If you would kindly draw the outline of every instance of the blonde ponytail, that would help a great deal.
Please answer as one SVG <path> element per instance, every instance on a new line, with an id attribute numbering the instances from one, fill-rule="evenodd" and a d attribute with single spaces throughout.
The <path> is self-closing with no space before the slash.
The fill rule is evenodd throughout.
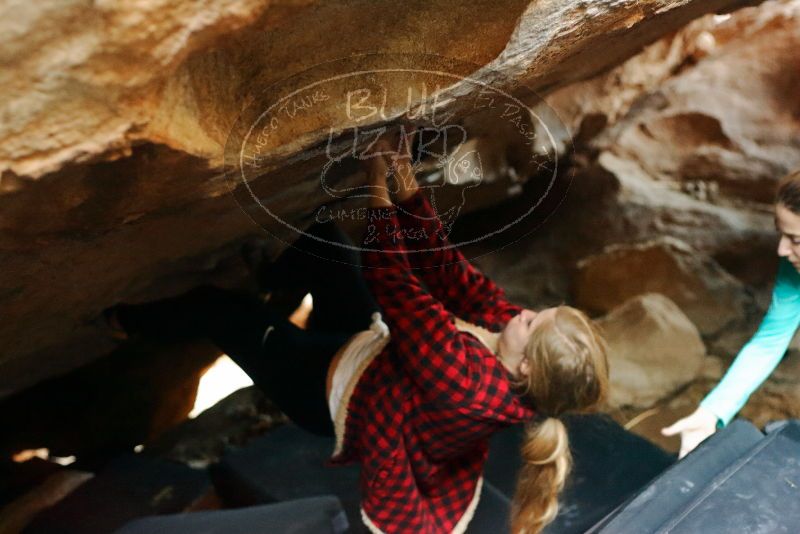
<path id="1" fill-rule="evenodd" d="M 558 494 L 563 488 L 570 469 L 572 460 L 565 426 L 559 419 L 550 417 L 538 423 L 530 424 L 526 429 L 525 441 L 522 447 L 522 458 L 524 462 L 519 475 L 512 507 L 511 530 L 513 534 L 537 534 L 556 517 L 558 509 Z"/>
<path id="2" fill-rule="evenodd" d="M 559 306 L 531 335 L 525 349 L 525 356 L 529 370 L 518 386 L 523 394 L 529 396 L 535 409 L 549 417 L 529 423 L 522 449 L 523 461 L 512 506 L 511 526 L 513 534 L 537 534 L 556 517 L 558 509 L 558 494 L 563 488 L 572 463 L 566 428 L 558 417 L 566 413 L 585 413 L 593 410 L 605 399 L 608 388 L 608 369 L 606 344 L 596 326 L 580 311 L 567 306 Z"/>

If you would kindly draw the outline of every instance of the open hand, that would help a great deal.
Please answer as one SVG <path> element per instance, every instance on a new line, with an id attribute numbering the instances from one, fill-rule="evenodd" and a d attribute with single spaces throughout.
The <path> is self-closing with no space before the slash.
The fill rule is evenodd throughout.
<path id="1" fill-rule="evenodd" d="M 698 407 L 692 414 L 677 421 L 670 426 L 661 430 L 663 436 L 672 436 L 680 434 L 681 444 L 679 458 L 683 458 L 703 441 L 710 436 L 716 431 L 717 417 L 712 413 L 702 407 Z"/>

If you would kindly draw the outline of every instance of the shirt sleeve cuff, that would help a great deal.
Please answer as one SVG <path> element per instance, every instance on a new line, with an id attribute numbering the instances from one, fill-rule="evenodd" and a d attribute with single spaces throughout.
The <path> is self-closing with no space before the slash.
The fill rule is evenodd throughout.
<path id="1" fill-rule="evenodd" d="M 736 413 L 731 411 L 730 409 L 726 409 L 713 395 L 713 390 L 700 404 L 700 406 L 712 414 L 717 417 L 717 428 L 724 428 L 734 417 Z"/>

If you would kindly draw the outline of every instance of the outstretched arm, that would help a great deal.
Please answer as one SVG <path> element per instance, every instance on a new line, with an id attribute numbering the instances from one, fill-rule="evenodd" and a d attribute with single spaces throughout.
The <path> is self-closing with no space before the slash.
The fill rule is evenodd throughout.
<path id="1" fill-rule="evenodd" d="M 741 350 L 721 381 L 705 398 L 695 412 L 661 431 L 666 435 L 681 434 L 680 458 L 684 456 L 716 430 L 717 426 L 726 426 L 748 400 L 753 391 L 763 383 L 782 359 L 795 332 L 800 324 L 800 276 L 788 261 L 781 260 L 772 296 L 770 307 L 755 335 Z"/>
<path id="2" fill-rule="evenodd" d="M 509 320 L 521 311 L 520 307 L 508 302 L 502 289 L 472 265 L 447 239 L 448 233 L 435 213 L 427 198 L 419 188 L 411 161 L 410 150 L 410 136 L 406 136 L 394 160 L 395 177 L 398 188 L 396 196 L 397 200 L 398 222 L 406 238 L 406 246 L 410 250 L 407 254 L 410 265 L 415 268 L 433 295 L 442 302 L 447 309 L 463 319 L 491 329 L 502 328 Z"/>
<path id="3" fill-rule="evenodd" d="M 479 381 L 481 361 L 485 356 L 482 351 L 464 342 L 463 334 L 454 326 L 452 314 L 424 288 L 419 279 L 413 274 L 404 251 L 404 240 L 402 234 L 397 232 L 399 226 L 396 211 L 380 191 L 385 185 L 385 173 L 380 163 L 373 163 L 368 169 L 370 184 L 377 187 L 369 211 L 369 224 L 362 254 L 363 275 L 388 324 L 393 344 L 405 371 L 432 402 L 436 402 L 461 405 L 472 396 L 474 379 Z"/>
<path id="4" fill-rule="evenodd" d="M 781 260 L 770 307 L 754 337 L 744 346 L 717 387 L 701 402 L 701 406 L 715 415 L 723 425 L 727 424 L 745 404 L 750 396 L 766 379 L 782 359 L 800 323 L 800 276 L 791 264 L 785 260 Z"/>
<path id="5" fill-rule="evenodd" d="M 364 277 L 388 322 L 395 354 L 403 370 L 430 402 L 457 409 L 471 417 L 506 422 L 530 416 L 528 409 L 516 402 L 517 398 L 505 370 L 494 355 L 477 339 L 458 330 L 453 323 L 454 317 L 436 298 L 427 291 L 412 270 L 405 252 L 405 241 L 398 229 L 397 213 L 393 207 L 387 206 L 386 198 L 375 198 L 369 213 L 374 228 L 370 235 L 375 240 L 369 247 L 362 249 L 362 265 Z M 380 171 L 371 183 L 379 184 L 386 176 Z"/>
<path id="6" fill-rule="evenodd" d="M 406 372 L 423 392 L 434 402 L 461 405 L 469 401 L 481 374 L 481 360 L 487 356 L 471 345 L 465 343 L 463 334 L 455 327 L 451 313 L 423 287 L 420 281 L 412 272 L 406 257 L 402 252 L 402 238 L 394 239 L 380 227 L 377 233 L 380 237 L 379 250 L 365 250 L 362 254 L 362 265 L 365 279 L 385 318 L 390 330 L 392 342 Z M 396 223 L 396 217 L 390 217 L 385 224 L 389 227 Z"/>

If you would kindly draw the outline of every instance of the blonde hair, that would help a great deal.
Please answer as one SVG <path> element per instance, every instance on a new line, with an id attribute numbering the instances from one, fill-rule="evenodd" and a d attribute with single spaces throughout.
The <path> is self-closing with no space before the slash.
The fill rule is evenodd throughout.
<path id="1" fill-rule="evenodd" d="M 525 355 L 530 370 L 518 385 L 522 393 L 530 396 L 540 417 L 527 426 L 522 450 L 523 466 L 520 472 L 512 505 L 511 527 L 514 534 L 536 534 L 555 518 L 558 510 L 558 494 L 562 490 L 571 467 L 571 457 L 566 429 L 559 416 L 568 412 L 578 413 L 591 411 L 604 401 L 608 390 L 608 369 L 606 344 L 598 329 L 588 317 L 577 309 L 559 305 L 552 317 L 534 330 L 525 348 Z"/>

